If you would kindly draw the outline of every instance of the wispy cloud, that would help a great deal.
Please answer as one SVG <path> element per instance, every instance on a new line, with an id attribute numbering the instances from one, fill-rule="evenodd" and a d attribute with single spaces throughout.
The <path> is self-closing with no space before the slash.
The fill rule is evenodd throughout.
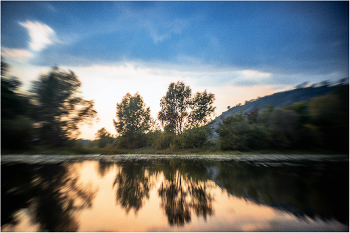
<path id="1" fill-rule="evenodd" d="M 33 55 L 30 51 L 22 49 L 15 49 L 7 48 L 3 47 L 2 50 L 1 55 L 8 58 L 13 59 L 20 62 L 26 62 L 28 59 L 33 57 Z"/>
<path id="2" fill-rule="evenodd" d="M 172 35 L 177 34 L 181 34 L 182 30 L 184 30 L 188 25 L 189 24 L 187 20 L 183 19 L 175 19 L 175 20 L 171 22 L 167 22 L 159 23 L 156 27 L 154 22 L 148 22 L 146 25 L 152 37 L 154 43 L 162 42 L 162 41 L 171 37 Z"/>
<path id="3" fill-rule="evenodd" d="M 47 46 L 59 41 L 56 36 L 55 32 L 52 28 L 45 24 L 35 21 L 31 21 L 27 20 L 26 22 L 19 22 L 19 24 L 26 28 L 28 31 L 31 40 L 29 43 L 31 50 L 36 51 L 40 51 L 47 47 Z"/>

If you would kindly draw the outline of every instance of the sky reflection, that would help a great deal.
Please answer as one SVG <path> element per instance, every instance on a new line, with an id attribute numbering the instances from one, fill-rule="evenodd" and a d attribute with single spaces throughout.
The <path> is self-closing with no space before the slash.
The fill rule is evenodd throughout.
<path id="1" fill-rule="evenodd" d="M 69 163 L 62 165 L 28 165 L 26 172 L 34 177 L 43 176 L 35 182 L 34 188 L 13 182 L 19 191 L 13 193 L 14 187 L 9 188 L 7 183 L 2 184 L 2 192 L 8 194 L 12 192 L 12 198 L 22 196 L 28 196 L 29 203 L 38 200 L 35 204 L 24 205 L 12 213 L 17 222 L 3 222 L 1 231 L 36 231 L 51 230 L 62 231 L 66 230 L 87 232 L 116 231 L 267 231 L 348 231 L 348 223 L 341 223 L 330 218 L 324 215 L 333 211 L 318 212 L 314 215 L 309 213 L 299 217 L 294 213 L 301 207 L 295 206 L 283 207 L 283 203 L 275 205 L 282 200 L 272 200 L 273 205 L 266 203 L 270 194 L 273 198 L 273 193 L 265 193 L 261 189 L 259 198 L 253 197 L 252 184 L 249 175 L 240 174 L 241 184 L 248 183 L 243 188 L 243 196 L 238 192 L 240 184 L 237 178 L 219 170 L 230 164 L 237 175 L 245 165 L 226 163 L 206 164 L 206 162 L 173 160 L 151 161 L 144 161 L 127 161 L 115 163 L 92 161 Z M 51 208 L 52 212 L 44 216 L 39 207 L 46 203 L 60 208 L 60 210 Z M 5 168 L 6 174 L 17 169 L 12 165 Z M 232 182 L 232 187 L 227 186 L 221 174 L 225 174 L 228 182 Z M 68 220 L 74 225 L 69 229 L 62 226 Z M 293 172 L 298 176 L 308 169 L 304 169 Z M 307 180 L 313 177 L 311 174 L 304 174 L 303 179 Z M 53 196 L 56 192 L 64 194 L 57 199 Z M 3 195 L 2 201 L 7 201 L 9 197 Z M 269 189 L 274 189 L 276 184 L 271 183 Z M 52 170 L 53 166 L 57 166 L 61 169 Z M 290 195 L 290 199 L 301 198 Z M 51 218 L 59 214 L 58 220 Z M 257 173 L 254 169 L 246 172 Z M 262 179 L 267 175 L 261 174 Z M 52 169 L 51 176 L 47 176 Z M 319 217 L 323 215 L 323 220 Z"/>

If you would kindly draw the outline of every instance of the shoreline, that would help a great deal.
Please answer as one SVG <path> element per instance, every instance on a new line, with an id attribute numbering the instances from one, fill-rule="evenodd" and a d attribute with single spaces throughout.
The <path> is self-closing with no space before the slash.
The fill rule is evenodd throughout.
<path id="1" fill-rule="evenodd" d="M 345 161 L 343 162 L 349 161 L 349 155 L 327 155 L 321 154 L 317 155 L 313 154 L 265 154 L 221 155 L 215 155 L 217 154 L 210 155 L 176 154 L 121 154 L 109 155 L 92 154 L 88 155 L 1 155 L 1 164 L 21 162 L 26 163 L 49 163 L 72 162 L 94 161 L 109 162 L 116 162 L 128 160 L 148 160 L 171 159 L 201 160 L 216 161 L 236 161 L 255 162 L 292 161 Z"/>

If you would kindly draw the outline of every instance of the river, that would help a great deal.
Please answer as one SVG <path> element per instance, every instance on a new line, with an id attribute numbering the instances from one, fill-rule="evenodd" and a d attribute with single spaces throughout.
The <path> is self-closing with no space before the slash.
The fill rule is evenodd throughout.
<path id="1" fill-rule="evenodd" d="M 349 231 L 349 164 L 347 156 L 289 155 L 210 156 L 174 155 L 118 155 L 110 156 L 100 155 L 78 156 L 1 156 L 1 231 L 81 231 L 85 232 L 118 231 L 284 231 Z"/>

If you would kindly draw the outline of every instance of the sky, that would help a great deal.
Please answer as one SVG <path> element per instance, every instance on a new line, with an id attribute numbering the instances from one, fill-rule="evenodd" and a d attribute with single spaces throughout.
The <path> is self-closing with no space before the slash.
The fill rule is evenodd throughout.
<path id="1" fill-rule="evenodd" d="M 23 83 L 22 90 L 29 90 L 32 82 L 50 71 L 53 66 L 57 66 L 66 71 L 72 70 L 82 83 L 81 94 L 86 100 L 94 100 L 99 120 L 91 126 L 82 126 L 80 138 L 94 139 L 96 131 L 104 126 L 111 134 L 117 134 L 112 122 L 116 117 L 116 106 L 128 92 L 133 95 L 137 92 L 142 96 L 145 104 L 151 108 L 151 115 L 155 118 L 160 110 L 159 101 L 166 93 L 168 87 L 171 82 L 182 81 L 192 89 L 192 94 L 206 90 L 215 95 L 216 116 L 227 110 L 227 106 L 233 106 L 244 101 L 290 89 L 303 82 L 314 83 L 326 80 L 333 81 L 349 76 L 349 2 L 299 1 L 276 2 L 252 1 L 225 1 L 203 2 L 193 1 L 177 2 L 157 1 L 153 2 L 85 1 L 1 1 L 1 55 L 10 66 L 10 74 L 19 78 Z"/>

